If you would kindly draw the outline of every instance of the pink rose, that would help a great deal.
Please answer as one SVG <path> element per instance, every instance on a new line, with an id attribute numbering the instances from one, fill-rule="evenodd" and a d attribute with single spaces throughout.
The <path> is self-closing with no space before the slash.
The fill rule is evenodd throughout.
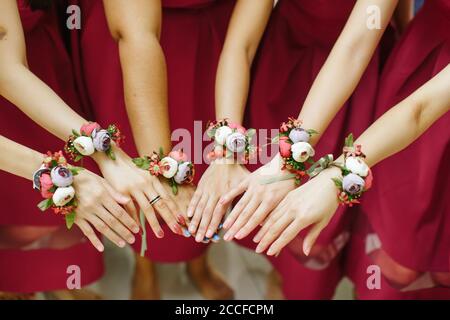
<path id="1" fill-rule="evenodd" d="M 371 170 L 369 168 L 368 174 L 365 178 L 365 190 L 369 190 L 372 187 L 373 183 L 373 175 Z"/>
<path id="2" fill-rule="evenodd" d="M 98 130 L 101 128 L 99 124 L 95 122 L 90 122 L 88 123 L 83 125 L 80 129 L 80 134 L 82 135 L 91 136 L 91 135 L 94 130 Z"/>
<path id="3" fill-rule="evenodd" d="M 246 131 L 246 129 L 242 126 L 236 123 L 228 123 L 228 126 L 232 129 L 236 129 L 237 131 L 238 132 L 245 135 Z"/>
<path id="4" fill-rule="evenodd" d="M 173 158 L 174 159 L 178 162 L 187 162 L 188 160 L 186 153 L 185 153 L 181 150 L 174 150 L 169 153 L 169 157 Z"/>
<path id="5" fill-rule="evenodd" d="M 291 145 L 288 141 L 289 138 L 287 136 L 283 136 L 279 138 L 279 149 L 280 153 L 283 158 L 289 158 L 291 155 Z"/>
<path id="6" fill-rule="evenodd" d="M 47 173 L 40 175 L 41 193 L 42 197 L 46 199 L 52 198 L 53 194 L 50 190 L 54 186 L 52 180 L 50 176 L 51 175 Z"/>

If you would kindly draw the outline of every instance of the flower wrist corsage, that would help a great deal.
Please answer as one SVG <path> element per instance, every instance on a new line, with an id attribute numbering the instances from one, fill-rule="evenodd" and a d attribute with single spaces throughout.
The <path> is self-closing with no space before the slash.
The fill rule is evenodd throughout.
<path id="1" fill-rule="evenodd" d="M 288 121 L 281 124 L 280 128 L 280 132 L 273 142 L 279 142 L 279 151 L 283 161 L 283 165 L 282 169 L 290 171 L 295 177 L 296 184 L 300 184 L 302 179 L 307 173 L 306 163 L 314 163 L 313 158 L 315 154 L 315 149 L 308 143 L 313 134 L 318 134 L 315 130 L 310 129 L 306 130 L 301 127 L 302 123 L 301 121 L 293 118 L 288 118 Z"/>
<path id="2" fill-rule="evenodd" d="M 256 132 L 254 129 L 246 129 L 242 126 L 238 124 L 230 122 L 227 118 L 222 120 L 214 121 L 209 123 L 207 129 L 207 134 L 215 143 L 214 150 L 208 154 L 208 159 L 213 160 L 223 158 L 230 158 L 235 159 L 240 163 L 247 164 L 257 151 L 257 147 L 251 144 L 253 137 Z"/>
<path id="3" fill-rule="evenodd" d="M 75 194 L 75 190 L 72 185 L 74 180 L 74 176 L 84 168 L 75 167 L 68 164 L 61 151 L 54 153 L 49 152 L 45 155 L 41 168 L 36 171 L 33 176 L 33 188 L 39 191 L 44 199 L 37 205 L 41 211 L 45 211 L 51 208 L 55 214 L 60 214 L 65 217 L 67 229 L 70 229 L 75 221 L 75 210 L 77 206 L 77 200 Z"/>
<path id="4" fill-rule="evenodd" d="M 193 163 L 187 160 L 187 155 L 182 150 L 170 152 L 168 156 L 165 157 L 161 148 L 159 154 L 155 152 L 150 156 L 141 157 L 133 159 L 133 163 L 138 167 L 144 170 L 148 170 L 152 175 L 157 176 L 161 175 L 169 180 L 170 186 L 171 184 L 173 194 L 177 194 L 179 185 L 192 183 L 195 172 Z"/>
<path id="5" fill-rule="evenodd" d="M 371 188 L 373 180 L 373 176 L 371 171 L 367 164 L 364 161 L 365 156 L 361 149 L 361 145 L 354 145 L 353 135 L 351 134 L 345 139 L 345 147 L 343 148 L 344 160 L 344 164 L 340 166 L 343 178 L 334 178 L 333 180 L 338 188 L 339 188 L 338 197 L 339 202 L 344 205 L 348 205 L 351 207 L 355 204 L 360 204 L 359 200 L 363 193 Z"/>
<path id="6" fill-rule="evenodd" d="M 76 162 L 80 161 L 85 156 L 89 156 L 93 154 L 97 151 L 104 152 L 112 159 L 115 160 L 115 156 L 111 145 L 113 140 L 118 146 L 125 139 L 116 125 L 109 125 L 107 129 L 102 129 L 98 123 L 94 122 L 89 122 L 81 127 L 79 132 L 72 130 L 72 134 L 67 141 L 65 148 L 66 153 Z"/>

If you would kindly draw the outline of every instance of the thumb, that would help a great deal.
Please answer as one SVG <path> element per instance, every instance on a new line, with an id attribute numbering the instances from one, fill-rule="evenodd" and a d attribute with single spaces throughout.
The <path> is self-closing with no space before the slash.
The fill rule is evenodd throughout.
<path id="1" fill-rule="evenodd" d="M 248 189 L 249 181 L 246 179 L 237 186 L 232 189 L 222 196 L 219 202 L 220 205 L 228 204 L 229 203 L 235 198 L 244 192 Z"/>
<path id="2" fill-rule="evenodd" d="M 104 181 L 103 180 L 103 184 L 105 188 L 114 200 L 120 204 L 125 205 L 131 202 L 131 198 L 127 196 L 120 193 L 113 188 L 108 182 Z"/>

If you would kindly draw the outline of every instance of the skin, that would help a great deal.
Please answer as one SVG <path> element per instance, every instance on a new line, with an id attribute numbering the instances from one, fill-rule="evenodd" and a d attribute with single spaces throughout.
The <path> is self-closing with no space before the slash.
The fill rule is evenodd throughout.
<path id="1" fill-rule="evenodd" d="M 250 69 L 259 44 L 272 10 L 273 0 L 240 0 L 236 4 L 227 32 L 226 38 L 219 62 L 216 79 L 215 95 L 216 109 L 216 119 L 222 119 L 227 118 L 236 123 L 241 124 L 247 99 L 250 81 Z M 201 242 L 205 236 L 211 238 L 216 231 L 228 207 L 218 205 L 220 197 L 238 184 L 242 177 L 248 175 L 247 169 L 241 165 L 224 159 L 220 159 L 212 162 L 202 177 L 189 206 L 188 215 L 192 220 L 189 226 L 189 231 L 196 234 L 196 241 Z"/>
<path id="2" fill-rule="evenodd" d="M 14 104 L 35 122 L 65 142 L 73 129 L 77 129 L 87 122 L 71 108 L 44 83 L 31 72 L 27 66 L 24 36 L 16 1 L 12 0 L 5 0 L 0 3 L 0 15 L 1 27 L 8 29 L 9 36 L 0 42 L 0 94 Z M 130 215 L 137 219 L 137 212 L 134 202 L 142 209 L 154 232 L 157 237 L 163 237 L 164 234 L 156 218 L 154 207 L 174 232 L 180 232 L 176 227 L 176 216 L 178 209 L 159 180 L 138 168 L 133 164 L 130 157 L 117 147 L 113 147 L 117 157 L 117 161 L 112 161 L 103 153 L 97 152 L 92 157 L 99 166 L 105 179 L 120 193 L 127 196 L 131 199 L 125 206 Z M 148 202 L 159 194 L 162 199 L 155 204 L 153 209 Z M 23 94 L 22 88 L 27 88 L 27 95 Z"/>
<path id="3" fill-rule="evenodd" d="M 313 136 L 310 142 L 314 146 L 332 120 L 354 91 L 372 57 L 397 5 L 397 1 L 375 0 L 361 0 L 356 2 L 344 28 L 314 82 L 301 109 L 299 117 L 303 122 L 303 128 L 312 128 L 320 133 Z M 255 171 L 235 188 L 223 196 L 220 202 L 221 206 L 228 206 L 234 198 L 245 192 L 244 195 L 234 208 L 225 222 L 224 228 L 229 229 L 224 238 L 226 240 L 241 239 L 265 221 L 269 214 L 288 193 L 294 189 L 294 185 L 287 185 L 286 181 L 276 182 L 269 184 L 261 184 L 260 182 L 268 168 L 279 168 L 269 172 L 280 175 L 287 174 L 281 170 L 282 163 L 278 154 L 271 162 L 265 165 L 265 169 Z M 372 5 L 376 5 L 380 8 L 381 28 L 371 30 L 366 27 L 367 14 L 365 9 Z M 322 92 L 327 92 L 326 96 Z"/>
<path id="4" fill-rule="evenodd" d="M 388 111 L 368 128 L 354 143 L 362 145 L 366 157 L 365 162 L 371 167 L 406 148 L 418 138 L 435 122 L 450 110 L 450 64 L 448 66 L 408 97 Z M 260 253 L 268 249 L 267 254 L 274 255 L 278 253 L 304 228 L 312 226 L 304 240 L 303 247 L 304 254 L 308 255 L 321 231 L 325 228 L 336 211 L 338 204 L 336 193 L 336 188 L 331 178 L 338 178 L 343 176 L 338 168 L 330 168 L 325 170 L 309 182 L 289 194 L 270 215 L 263 227 L 255 237 L 254 241 L 259 243 L 256 251 Z M 342 155 L 338 161 L 343 162 Z"/>
<path id="5" fill-rule="evenodd" d="M 133 230 L 135 233 L 139 232 L 139 227 L 120 205 L 128 202 L 130 199 L 118 193 L 102 178 L 87 170 L 82 170 L 74 179 L 73 185 L 76 191 L 76 196 L 79 202 L 76 212 L 75 223 L 94 246 L 101 252 L 104 250 L 104 246 L 94 231 L 94 229 L 103 234 L 114 243 L 120 247 L 124 247 L 126 243 L 134 244 L 135 238 L 129 230 Z M 33 174 L 36 169 L 40 167 L 43 159 L 43 155 L 22 145 L 16 143 L 0 135 L 0 169 L 32 181 Z M 16 160 L 21 158 L 21 162 Z"/>

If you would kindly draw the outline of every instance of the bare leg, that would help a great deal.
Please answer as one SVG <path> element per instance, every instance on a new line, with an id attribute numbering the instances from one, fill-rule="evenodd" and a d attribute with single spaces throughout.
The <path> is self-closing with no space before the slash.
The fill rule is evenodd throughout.
<path id="1" fill-rule="evenodd" d="M 101 296 L 92 291 L 88 289 L 78 289 L 80 290 L 74 289 L 76 290 L 60 290 L 48 292 L 45 293 L 46 298 L 52 300 L 102 300 Z"/>
<path id="2" fill-rule="evenodd" d="M 156 269 L 154 263 L 147 258 L 139 256 L 141 255 L 135 253 L 135 267 L 132 284 L 132 294 L 131 298 L 134 300 L 160 300 L 160 291 L 158 282 L 157 278 Z"/>
<path id="3" fill-rule="evenodd" d="M 222 276 L 213 269 L 208 262 L 206 253 L 203 255 L 188 262 L 187 263 L 187 268 L 188 274 L 196 287 L 206 299 L 215 300 L 226 300 L 233 299 L 234 295 L 234 292 L 224 280 Z"/>

